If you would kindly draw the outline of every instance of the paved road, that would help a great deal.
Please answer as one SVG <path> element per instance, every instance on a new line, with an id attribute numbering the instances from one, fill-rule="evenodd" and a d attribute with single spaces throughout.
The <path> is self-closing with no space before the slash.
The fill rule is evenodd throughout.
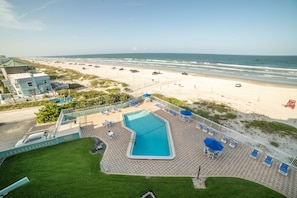
<path id="1" fill-rule="evenodd" d="M 40 106 L 38 107 L 26 108 L 22 109 L 6 111 L 1 111 L 0 114 L 0 151 L 3 150 L 13 147 L 14 147 L 15 143 L 20 139 L 27 133 L 35 132 L 43 130 L 52 130 L 54 126 L 54 124 L 53 123 L 45 125 L 36 125 L 35 114 L 41 107 Z"/>

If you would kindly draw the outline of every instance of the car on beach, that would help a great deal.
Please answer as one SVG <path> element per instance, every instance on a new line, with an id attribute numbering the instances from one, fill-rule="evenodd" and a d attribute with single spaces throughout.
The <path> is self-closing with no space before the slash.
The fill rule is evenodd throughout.
<path id="1" fill-rule="evenodd" d="M 153 75 L 162 74 L 158 71 L 159 72 L 156 71 L 155 71 L 151 74 Z"/>
<path id="2" fill-rule="evenodd" d="M 27 145 L 35 143 L 44 141 L 48 139 L 50 137 L 48 132 L 44 131 L 42 132 L 41 132 L 29 135 L 24 137 L 16 143 L 15 147 L 18 147 Z"/>
<path id="3" fill-rule="evenodd" d="M 241 87 L 242 86 L 241 83 L 237 83 L 236 82 L 235 87 Z"/>
<path id="4" fill-rule="evenodd" d="M 186 72 L 182 72 L 182 75 L 188 75 L 188 73 Z"/>

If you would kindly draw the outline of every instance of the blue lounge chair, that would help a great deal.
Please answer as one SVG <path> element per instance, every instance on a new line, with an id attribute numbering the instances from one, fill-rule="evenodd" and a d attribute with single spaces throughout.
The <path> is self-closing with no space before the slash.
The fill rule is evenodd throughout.
<path id="1" fill-rule="evenodd" d="M 157 103 L 154 105 L 162 109 L 164 108 L 164 106 L 158 103 Z"/>
<path id="2" fill-rule="evenodd" d="M 289 169 L 289 165 L 283 162 L 282 162 L 279 167 L 279 168 L 278 172 L 286 176 L 288 175 Z"/>
<path id="3" fill-rule="evenodd" d="M 211 130 L 207 127 L 206 127 L 202 130 L 206 133 L 207 133 Z"/>
<path id="4" fill-rule="evenodd" d="M 207 133 L 212 136 L 214 136 L 216 133 L 216 131 L 212 129 L 213 130 L 211 130 Z"/>
<path id="5" fill-rule="evenodd" d="M 272 157 L 267 155 L 263 162 L 263 164 L 269 167 L 271 167 L 273 159 Z"/>
<path id="6" fill-rule="evenodd" d="M 133 101 L 132 101 L 129 106 L 132 107 L 137 107 L 139 104 L 139 102 Z"/>
<path id="7" fill-rule="evenodd" d="M 229 145 L 230 147 L 235 148 L 238 144 L 238 142 L 234 140 L 233 139 Z"/>
<path id="8" fill-rule="evenodd" d="M 224 136 L 221 140 L 221 142 L 225 143 L 226 144 L 229 140 L 230 138 L 228 136 Z"/>
<path id="9" fill-rule="evenodd" d="M 169 108 L 169 112 L 172 116 L 176 116 L 178 114 L 176 112 L 170 109 Z"/>
<path id="10" fill-rule="evenodd" d="M 258 155 L 259 151 L 257 149 L 253 149 L 253 150 L 250 155 L 250 157 L 253 157 L 251 158 L 256 159 Z"/>
<path id="11" fill-rule="evenodd" d="M 203 124 L 200 123 L 197 127 L 198 128 L 202 130 L 204 128 Z"/>

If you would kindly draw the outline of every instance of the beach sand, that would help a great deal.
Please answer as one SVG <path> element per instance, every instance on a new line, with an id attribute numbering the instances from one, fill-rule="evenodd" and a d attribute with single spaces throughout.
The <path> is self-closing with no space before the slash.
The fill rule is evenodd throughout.
<path id="1" fill-rule="evenodd" d="M 73 64 L 69 64 L 69 62 L 55 62 L 47 59 L 41 60 L 27 59 L 42 64 L 64 68 L 73 69 L 85 74 L 93 74 L 105 79 L 109 79 L 127 83 L 132 90 L 131 94 L 135 96 L 139 96 L 145 93 L 159 93 L 168 97 L 173 97 L 182 100 L 186 100 L 190 104 L 195 101 L 204 100 L 218 103 L 222 103 L 241 113 L 246 116 L 256 119 L 263 119 L 276 121 L 286 123 L 291 125 L 297 127 L 297 108 L 293 109 L 283 106 L 291 99 L 297 100 L 297 86 L 289 85 L 268 83 L 223 77 L 207 76 L 202 74 L 190 73 L 187 75 L 183 75 L 179 72 L 167 70 L 157 70 L 144 68 L 128 67 L 117 65 L 100 65 L 99 69 L 92 66 L 87 66 L 92 63 L 85 63 L 85 65 Z M 261 134 L 256 136 L 267 144 L 268 139 L 266 135 Z M 288 138 L 277 139 L 281 144 L 289 143 Z M 140 72 L 132 73 L 129 69 L 135 69 Z M 235 83 L 240 83 L 242 87 L 235 87 Z M 161 73 L 156 75 L 151 74 L 155 71 Z M 297 153 L 297 146 L 292 149 Z M 273 140 L 279 137 L 272 137 Z M 297 145 L 296 141 L 292 142 Z M 125 70 L 118 70 L 122 68 Z"/>
<path id="2" fill-rule="evenodd" d="M 73 69 L 85 74 L 92 74 L 104 78 L 127 83 L 133 91 L 133 95 L 138 96 L 144 93 L 159 93 L 169 97 L 173 97 L 191 102 L 201 100 L 216 101 L 214 102 L 223 103 L 241 112 L 248 113 L 254 113 L 267 116 L 272 119 L 288 122 L 297 127 L 297 108 L 293 109 L 284 107 L 289 99 L 297 100 L 297 86 L 262 82 L 237 79 L 233 79 L 225 77 L 217 77 L 201 75 L 190 73 L 187 75 L 182 75 L 181 72 L 177 72 L 166 70 L 156 70 L 152 69 L 116 66 L 100 65 L 99 69 L 92 66 L 88 66 L 87 62 L 84 66 L 70 64 L 66 62 L 60 63 L 45 61 L 39 61 L 39 63 L 64 68 Z M 128 70 L 136 68 L 139 72 L 133 73 Z M 153 71 L 161 72 L 162 74 L 152 75 Z M 243 87 L 235 87 L 235 83 L 240 83 Z M 119 68 L 125 68 L 120 71 Z M 116 67 L 115 70 L 111 68 Z"/>

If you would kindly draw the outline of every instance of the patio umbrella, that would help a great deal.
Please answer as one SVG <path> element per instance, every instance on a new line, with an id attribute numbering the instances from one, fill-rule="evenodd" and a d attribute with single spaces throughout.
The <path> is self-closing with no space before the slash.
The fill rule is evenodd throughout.
<path id="1" fill-rule="evenodd" d="M 191 116 L 192 115 L 191 111 L 186 110 L 182 110 L 180 111 L 181 115 L 186 116 Z"/>
<path id="2" fill-rule="evenodd" d="M 152 95 L 148 93 L 146 93 L 142 95 L 145 97 L 150 97 Z"/>
<path id="3" fill-rule="evenodd" d="M 222 143 L 218 140 L 214 138 L 205 138 L 204 141 L 205 146 L 206 146 L 210 149 L 216 151 L 222 151 L 224 147 L 223 147 Z"/>

